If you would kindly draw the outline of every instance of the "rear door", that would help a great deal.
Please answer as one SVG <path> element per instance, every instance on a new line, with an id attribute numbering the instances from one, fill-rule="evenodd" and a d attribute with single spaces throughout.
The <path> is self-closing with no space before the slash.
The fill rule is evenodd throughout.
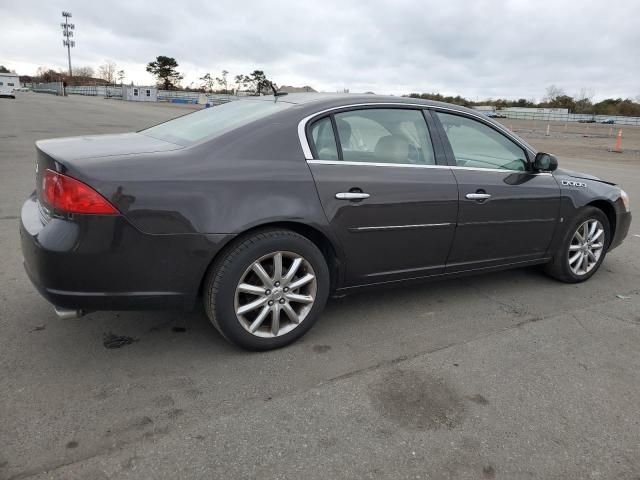
<path id="1" fill-rule="evenodd" d="M 560 191 L 555 179 L 550 173 L 531 172 L 528 154 L 524 148 L 488 122 L 473 117 L 451 112 L 439 111 L 434 113 L 434 120 L 438 121 L 438 128 L 445 141 L 444 145 L 449 157 L 459 188 L 459 210 L 456 232 L 446 270 L 450 272 L 476 269 L 539 259 L 543 257 L 549 246 L 559 219 Z"/>
<path id="2" fill-rule="evenodd" d="M 426 276 L 442 273 L 453 237 L 457 213 L 458 194 L 456 181 L 450 168 L 444 162 L 443 150 L 438 138 L 433 142 L 426 122 L 433 122 L 427 111 L 427 119 L 420 108 L 362 108 L 337 111 L 312 121 L 307 127 L 307 135 L 314 158 L 308 161 L 325 213 L 346 254 L 346 285 L 350 286 Z"/>

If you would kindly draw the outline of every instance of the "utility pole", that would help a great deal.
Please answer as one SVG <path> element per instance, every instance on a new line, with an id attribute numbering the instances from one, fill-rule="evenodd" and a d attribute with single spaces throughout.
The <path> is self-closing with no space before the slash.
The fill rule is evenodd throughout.
<path id="1" fill-rule="evenodd" d="M 72 70 L 71 61 L 70 48 L 75 47 L 75 42 L 69 38 L 73 37 L 73 30 L 75 29 L 75 25 L 71 23 L 68 23 L 68 19 L 72 17 L 71 12 L 66 11 L 62 11 L 62 15 L 65 19 L 64 23 L 60 23 L 63 30 L 63 46 L 67 47 L 68 54 L 68 58 L 69 76 L 72 77 Z"/>

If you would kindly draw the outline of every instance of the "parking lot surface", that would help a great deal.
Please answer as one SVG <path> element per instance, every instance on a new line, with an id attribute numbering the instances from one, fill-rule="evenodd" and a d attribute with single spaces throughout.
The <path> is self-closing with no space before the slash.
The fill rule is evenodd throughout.
<path id="1" fill-rule="evenodd" d="M 51 137 L 131 131 L 189 112 L 188 108 L 157 104 L 140 104 L 86 97 L 59 97 L 22 92 L 16 100 L 0 99 L 0 418 L 0 479 L 282 478 L 583 479 L 640 479 L 640 229 L 636 220 L 624 245 L 609 254 L 602 268 L 590 281 L 577 285 L 562 285 L 533 268 L 356 294 L 331 301 L 319 322 L 302 340 L 283 350 L 250 354 L 230 346 L 212 328 L 202 311 L 100 312 L 75 320 L 60 320 L 33 288 L 22 269 L 18 230 L 21 203 L 34 188 L 34 140 Z M 588 172 L 620 184 L 630 194 L 633 213 L 640 211 L 640 130 L 625 127 L 625 154 L 607 153 L 609 125 L 598 138 L 560 130 L 547 138 L 544 126 L 504 120 L 536 147 L 558 153 L 561 167 Z M 104 348 L 110 334 L 132 338 L 132 343 L 117 349 Z"/>

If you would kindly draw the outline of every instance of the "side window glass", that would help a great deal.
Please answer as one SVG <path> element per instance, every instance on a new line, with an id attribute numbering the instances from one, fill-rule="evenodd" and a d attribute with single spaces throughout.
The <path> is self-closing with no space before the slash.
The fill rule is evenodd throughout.
<path id="1" fill-rule="evenodd" d="M 335 119 L 344 161 L 383 163 L 430 165 L 435 164 L 435 158 L 431 141 L 425 120 L 421 111 L 406 109 L 384 109 L 380 108 L 351 111 L 335 114 Z"/>
<path id="2" fill-rule="evenodd" d="M 523 149 L 510 140 L 493 129 L 480 122 L 461 116 L 438 112 L 436 113 L 445 131 L 454 154 L 458 166 L 478 168 L 517 170 L 526 170 L 526 155 Z"/>
<path id="3" fill-rule="evenodd" d="M 339 160 L 333 128 L 330 117 L 325 117 L 315 122 L 311 128 L 311 135 L 315 154 L 314 158 L 322 160 Z"/>

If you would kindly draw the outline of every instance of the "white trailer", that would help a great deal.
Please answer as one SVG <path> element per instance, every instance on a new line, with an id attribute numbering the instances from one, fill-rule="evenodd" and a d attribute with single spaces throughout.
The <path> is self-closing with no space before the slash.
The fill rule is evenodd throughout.
<path id="1" fill-rule="evenodd" d="M 0 73 L 0 97 L 4 96 L 8 97 L 15 98 L 15 90 L 20 88 L 19 76 L 14 73 Z"/>
<path id="2" fill-rule="evenodd" d="M 123 100 L 134 101 L 146 101 L 157 102 L 157 97 L 158 91 L 157 87 L 145 86 L 128 86 L 124 85 L 122 91 L 122 96 Z"/>

